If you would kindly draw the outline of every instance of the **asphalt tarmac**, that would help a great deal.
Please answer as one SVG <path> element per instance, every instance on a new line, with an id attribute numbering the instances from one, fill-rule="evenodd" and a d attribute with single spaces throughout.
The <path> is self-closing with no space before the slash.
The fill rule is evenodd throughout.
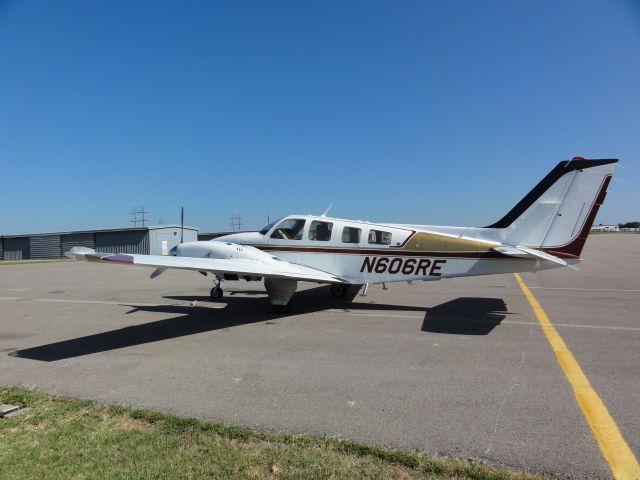
<path id="1" fill-rule="evenodd" d="M 356 296 L 352 301 L 331 299 L 327 287 L 307 284 L 295 295 L 292 313 L 282 317 L 272 314 L 261 283 L 225 282 L 223 302 L 208 302 L 209 280 L 193 272 L 169 271 L 150 281 L 150 269 L 78 262 L 0 265 L 0 385 L 22 385 L 58 394 L 143 407 L 270 431 L 331 435 L 403 449 L 480 459 L 522 470 L 578 478 L 612 478 L 607 463 L 528 302 L 512 274 L 421 283 L 370 286 L 368 297 Z M 578 273 L 567 268 L 522 275 L 604 403 L 636 457 L 640 457 L 640 235 L 591 235 Z"/>

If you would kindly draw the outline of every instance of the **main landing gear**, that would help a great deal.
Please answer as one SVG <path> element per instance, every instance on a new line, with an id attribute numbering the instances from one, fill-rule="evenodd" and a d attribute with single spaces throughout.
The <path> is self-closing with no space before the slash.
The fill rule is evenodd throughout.
<path id="1" fill-rule="evenodd" d="M 265 277 L 264 284 L 271 304 L 274 312 L 278 314 L 284 314 L 288 312 L 290 300 L 297 288 L 297 281 L 293 280 Z"/>
<path id="2" fill-rule="evenodd" d="M 213 302 L 214 301 L 218 301 L 223 298 L 223 293 L 224 293 L 221 287 L 220 288 L 221 281 L 222 280 L 218 279 L 214 281 L 214 285 L 210 292 L 210 296 Z"/>
<path id="3" fill-rule="evenodd" d="M 330 288 L 330 292 L 333 297 L 338 298 L 342 298 L 346 296 L 349 290 L 350 285 L 340 284 L 331 284 Z"/>
<path id="4" fill-rule="evenodd" d="M 276 314 L 284 314 L 290 312 L 290 300 L 297 287 L 297 282 L 293 280 L 289 280 L 272 278 L 265 278 L 264 281 L 267 292 L 274 311 Z M 330 294 L 335 298 L 343 298 L 347 296 L 353 285 L 347 284 L 332 284 L 330 287 Z M 222 278 L 215 278 L 213 287 L 210 292 L 211 301 L 220 301 L 223 297 L 224 292 L 221 287 Z M 361 285 L 354 285 L 359 289 Z"/>

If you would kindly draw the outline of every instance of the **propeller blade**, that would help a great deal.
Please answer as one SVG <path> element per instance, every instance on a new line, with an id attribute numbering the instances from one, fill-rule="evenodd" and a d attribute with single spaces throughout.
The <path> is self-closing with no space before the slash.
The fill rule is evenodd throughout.
<path id="1" fill-rule="evenodd" d="M 181 207 L 181 227 L 180 234 L 181 232 L 180 239 L 180 243 L 183 243 L 183 238 L 184 220 L 184 207 Z"/>
<path id="2" fill-rule="evenodd" d="M 152 279 L 155 278 L 168 269 L 165 267 L 158 267 L 150 274 L 150 278 Z"/>

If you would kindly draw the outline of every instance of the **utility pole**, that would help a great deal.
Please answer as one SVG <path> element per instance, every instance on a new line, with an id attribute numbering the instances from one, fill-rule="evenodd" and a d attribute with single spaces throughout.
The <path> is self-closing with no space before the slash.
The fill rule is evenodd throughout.
<path id="1" fill-rule="evenodd" d="M 148 212 L 144 208 L 144 206 L 134 206 L 132 211 L 130 212 L 131 216 L 131 222 L 135 228 L 140 223 L 143 227 L 147 221 L 146 215 Z"/>

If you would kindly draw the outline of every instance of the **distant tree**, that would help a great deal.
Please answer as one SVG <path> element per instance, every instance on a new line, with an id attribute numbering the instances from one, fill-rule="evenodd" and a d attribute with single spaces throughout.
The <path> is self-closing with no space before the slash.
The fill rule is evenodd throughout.
<path id="1" fill-rule="evenodd" d="M 640 228 L 640 221 L 635 221 L 631 222 L 628 222 L 620 225 L 621 228 Z"/>

